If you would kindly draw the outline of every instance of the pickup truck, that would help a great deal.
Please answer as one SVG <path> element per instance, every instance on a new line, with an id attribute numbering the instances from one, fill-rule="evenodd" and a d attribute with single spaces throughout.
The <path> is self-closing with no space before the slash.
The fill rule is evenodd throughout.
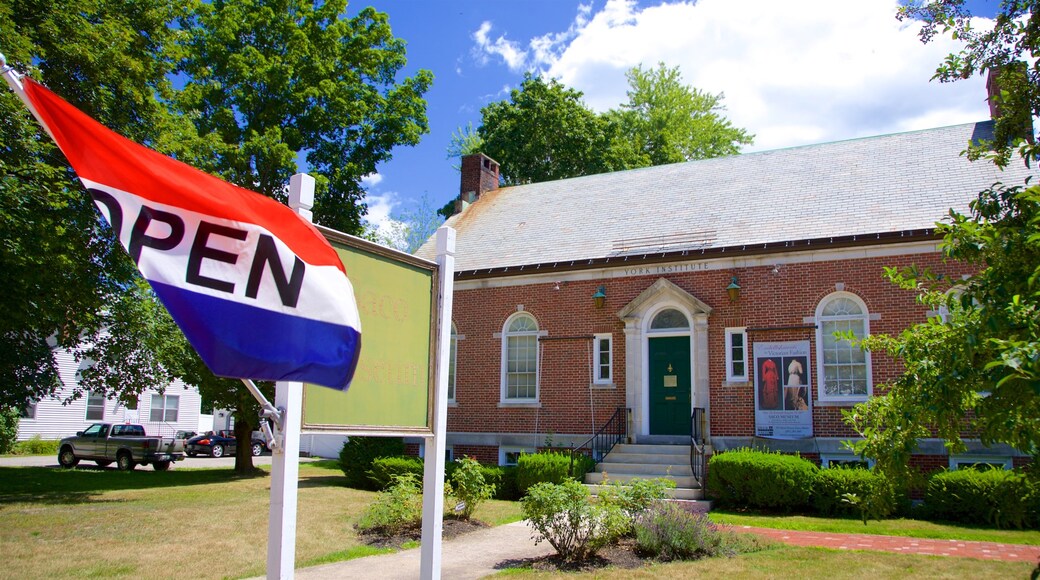
<path id="1" fill-rule="evenodd" d="M 133 470 L 138 464 L 146 465 L 151 464 L 156 471 L 166 471 L 174 461 L 184 460 L 182 443 L 157 437 L 146 436 L 143 426 L 130 424 L 94 423 L 84 431 L 78 432 L 75 436 L 62 439 L 59 444 L 58 459 L 61 466 L 65 468 L 72 468 L 82 460 L 93 460 L 100 466 L 105 467 L 116 461 L 118 469 L 125 471 Z"/>

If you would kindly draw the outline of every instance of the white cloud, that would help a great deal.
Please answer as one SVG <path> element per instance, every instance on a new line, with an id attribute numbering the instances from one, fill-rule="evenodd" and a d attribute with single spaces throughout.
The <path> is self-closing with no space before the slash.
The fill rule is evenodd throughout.
<path id="1" fill-rule="evenodd" d="M 896 21 L 897 0 L 835 3 L 831 0 L 804 0 L 780 2 L 774 0 L 667 2 L 641 9 L 633 0 L 610 0 L 596 13 L 583 6 L 568 30 L 531 39 L 527 65 L 584 92 L 587 105 L 601 111 L 617 106 L 626 99 L 625 71 L 637 65 L 654 66 L 659 62 L 679 67 L 687 84 L 712 93 L 724 92 L 728 118 L 757 136 L 752 151 L 962 123 L 988 118 L 983 78 L 945 84 L 928 81 L 945 55 L 959 46 L 944 36 L 924 46 L 917 37 L 918 24 Z M 506 42 L 516 51 L 519 44 L 505 39 L 490 40 L 491 23 L 484 23 L 482 53 L 496 54 L 491 48 Z M 501 55 L 511 70 L 515 64 Z"/>
<path id="2" fill-rule="evenodd" d="M 492 23 L 486 20 L 472 36 L 475 42 L 474 53 L 480 63 L 485 64 L 490 61 L 492 56 L 496 56 L 502 59 L 509 68 L 515 72 L 523 70 L 527 59 L 527 52 L 521 49 L 518 43 L 508 40 L 503 35 L 492 40 L 489 36 L 492 28 Z"/>
<path id="3" fill-rule="evenodd" d="M 399 230 L 399 222 L 390 216 L 401 203 L 397 192 L 388 192 L 377 194 L 368 192 L 363 200 L 368 209 L 364 219 L 369 224 L 382 235 L 386 237 L 394 235 L 395 231 Z"/>
<path id="4" fill-rule="evenodd" d="M 361 185 L 367 189 L 370 189 L 378 185 L 383 179 L 382 175 L 378 173 L 371 173 L 366 175 L 361 178 Z"/>

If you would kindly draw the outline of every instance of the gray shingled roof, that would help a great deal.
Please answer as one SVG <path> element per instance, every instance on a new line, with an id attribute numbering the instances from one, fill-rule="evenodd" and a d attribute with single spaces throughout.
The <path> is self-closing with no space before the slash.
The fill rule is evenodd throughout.
<path id="1" fill-rule="evenodd" d="M 505 188 L 489 192 L 446 223 L 457 230 L 456 272 L 650 253 L 717 248 L 853 235 L 864 235 L 931 228 L 953 208 L 964 212 L 977 193 L 995 182 L 1020 183 L 1030 172 L 1017 162 L 1002 173 L 987 161 L 970 162 L 960 155 L 971 139 L 992 137 L 992 123 L 984 122 L 906 133 L 762 152 Z M 433 244 L 428 243 L 417 254 L 433 259 Z"/>

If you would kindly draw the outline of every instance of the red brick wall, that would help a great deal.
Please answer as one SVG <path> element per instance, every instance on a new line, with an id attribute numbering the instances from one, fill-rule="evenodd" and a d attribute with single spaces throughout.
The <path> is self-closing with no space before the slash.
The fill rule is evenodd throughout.
<path id="1" fill-rule="evenodd" d="M 464 339 L 458 342 L 456 399 L 458 407 L 449 408 L 448 427 L 449 432 L 534 433 L 587 433 L 603 424 L 618 406 L 625 406 L 625 326 L 616 313 L 662 276 L 712 307 L 708 331 L 711 432 L 713 436 L 751 437 L 754 431 L 753 375 L 748 385 L 725 385 L 725 327 L 761 328 L 804 325 L 804 318 L 813 316 L 821 299 L 836 290 L 836 284 L 844 283 L 844 290 L 862 298 L 874 320 L 869 321 L 871 333 L 896 333 L 910 324 L 925 320 L 926 310 L 915 302 L 913 293 L 896 288 L 883 278 L 883 267 L 917 264 L 958 279 L 967 269 L 942 263 L 936 253 L 781 265 L 776 270 L 771 266 L 711 271 L 659 274 L 588 281 L 577 281 L 455 291 L 453 320 Z M 494 336 L 521 303 L 551 340 L 540 341 L 540 408 L 499 408 L 501 339 Z M 613 335 L 614 390 L 591 389 L 591 338 L 579 338 L 608 332 Z M 818 372 L 813 328 L 773 331 L 761 330 L 748 332 L 749 364 L 756 341 L 810 340 L 811 345 L 812 397 L 817 399 Z M 814 406 L 813 424 L 816 437 L 842 437 L 854 435 L 841 420 L 841 407 Z M 898 375 L 899 365 L 883 353 L 871 354 L 874 388 Z M 734 274 L 743 290 L 739 302 L 731 303 L 724 291 Z M 605 286 L 606 306 L 595 309 L 592 296 L 600 285 Z"/>

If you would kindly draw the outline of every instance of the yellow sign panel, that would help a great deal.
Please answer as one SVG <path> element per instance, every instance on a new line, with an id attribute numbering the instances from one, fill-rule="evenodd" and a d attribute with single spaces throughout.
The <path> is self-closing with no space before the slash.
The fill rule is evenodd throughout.
<path id="1" fill-rule="evenodd" d="M 361 354 L 353 381 L 347 393 L 315 385 L 305 385 L 303 408 L 303 430 L 363 434 L 427 434 L 432 432 L 432 404 L 436 302 L 436 264 L 329 230 L 321 230 L 341 257 L 354 290 L 361 322 Z"/>

